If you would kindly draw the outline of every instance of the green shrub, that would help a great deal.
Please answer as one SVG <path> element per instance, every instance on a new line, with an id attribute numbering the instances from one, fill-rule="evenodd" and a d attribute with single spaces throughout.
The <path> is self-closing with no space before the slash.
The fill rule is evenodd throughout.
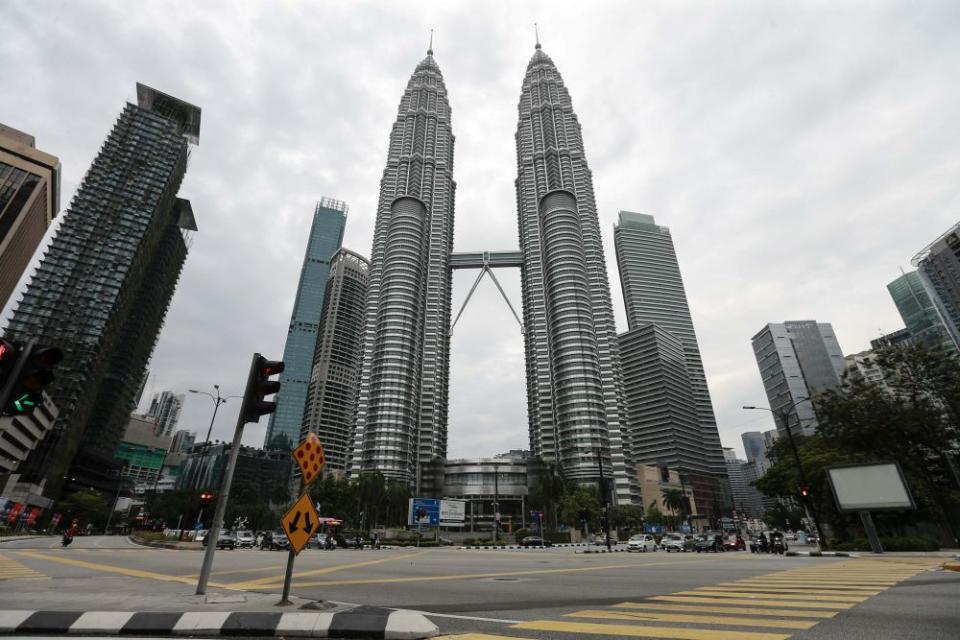
<path id="1" fill-rule="evenodd" d="M 517 530 L 514 534 L 515 539 L 518 544 L 522 543 L 523 539 L 530 536 L 535 535 L 535 533 L 526 528 L 522 528 Z"/>
<path id="2" fill-rule="evenodd" d="M 473 538 L 466 538 L 468 539 L 464 539 L 462 544 L 465 546 L 470 546 L 474 545 L 475 541 Z"/>

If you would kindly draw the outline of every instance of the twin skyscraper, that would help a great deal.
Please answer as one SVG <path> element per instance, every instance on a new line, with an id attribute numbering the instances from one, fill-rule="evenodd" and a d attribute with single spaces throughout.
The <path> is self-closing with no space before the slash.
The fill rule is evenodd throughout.
<path id="1" fill-rule="evenodd" d="M 638 463 L 674 464 L 676 460 L 650 460 L 632 447 L 640 441 L 631 431 L 622 379 L 618 342 L 591 173 L 585 155 L 581 128 L 559 71 L 538 43 L 525 72 L 518 108 L 516 196 L 520 250 L 454 253 L 454 139 L 447 89 L 432 50 L 416 67 L 405 89 L 391 133 L 386 166 L 382 175 L 369 268 L 362 336 L 359 346 L 355 419 L 350 430 L 341 428 L 320 434 L 350 474 L 376 473 L 422 488 L 422 470 L 447 456 L 452 270 L 459 268 L 520 268 L 522 287 L 530 452 L 574 482 L 596 484 L 602 475 L 613 478 L 610 496 L 623 505 L 640 502 L 635 468 Z M 707 443 L 723 467 L 715 426 L 688 311 L 680 338 L 695 355 L 681 369 L 692 366 L 705 391 L 688 411 L 705 410 L 708 434 L 704 438 L 694 416 L 691 437 Z M 324 412 L 307 405 L 304 428 Z M 314 360 L 314 378 L 320 360 Z"/>

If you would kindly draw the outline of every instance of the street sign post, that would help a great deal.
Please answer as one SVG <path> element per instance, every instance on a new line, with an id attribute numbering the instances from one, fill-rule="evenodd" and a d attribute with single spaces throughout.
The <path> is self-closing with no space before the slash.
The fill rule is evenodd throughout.
<path id="1" fill-rule="evenodd" d="M 291 552 L 298 555 L 308 543 L 319 527 L 319 516 L 308 494 L 303 494 L 291 508 L 286 512 L 281 521 L 281 525 L 289 540 Z"/>
<path id="2" fill-rule="evenodd" d="M 281 601 L 277 604 L 290 605 L 289 595 L 295 557 L 308 543 L 319 527 L 320 516 L 306 490 L 310 483 L 318 477 L 325 463 L 325 457 L 323 445 L 315 433 L 309 432 L 297 447 L 291 452 L 291 456 L 296 460 L 301 470 L 300 497 L 281 520 L 281 526 L 286 533 L 290 543 Z"/>

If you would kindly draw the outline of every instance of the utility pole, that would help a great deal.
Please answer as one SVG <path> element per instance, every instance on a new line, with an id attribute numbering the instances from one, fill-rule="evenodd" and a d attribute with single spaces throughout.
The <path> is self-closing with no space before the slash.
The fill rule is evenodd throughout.
<path id="1" fill-rule="evenodd" d="M 594 449 L 597 454 L 599 473 L 599 484 L 606 524 L 605 528 L 606 532 L 606 544 L 608 551 L 612 551 L 612 544 L 610 532 L 611 526 L 609 514 L 609 500 L 601 454 L 602 454 L 602 449 L 598 447 Z"/>

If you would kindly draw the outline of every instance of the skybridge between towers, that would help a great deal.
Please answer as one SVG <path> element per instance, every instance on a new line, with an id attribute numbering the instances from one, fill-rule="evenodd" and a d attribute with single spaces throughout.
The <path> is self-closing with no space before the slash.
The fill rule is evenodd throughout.
<path id="1" fill-rule="evenodd" d="M 513 251 L 486 251 L 451 253 L 449 259 L 449 270 L 466 269 L 479 269 L 480 271 L 451 325 L 450 332 L 452 331 L 484 275 L 488 274 L 501 294 L 517 322 L 523 335 L 524 330 L 523 324 L 506 294 L 493 272 L 493 268 L 522 268 L 523 263 L 522 254 L 518 249 Z"/>

